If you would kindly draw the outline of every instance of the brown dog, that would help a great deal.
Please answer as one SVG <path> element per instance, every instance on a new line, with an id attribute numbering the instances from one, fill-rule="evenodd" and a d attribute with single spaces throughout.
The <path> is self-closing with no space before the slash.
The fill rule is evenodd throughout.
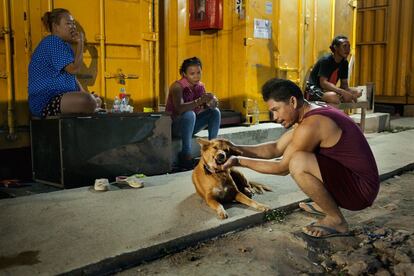
<path id="1" fill-rule="evenodd" d="M 210 141 L 199 137 L 197 140 L 201 147 L 201 157 L 198 164 L 193 171 L 192 178 L 194 184 L 197 192 L 218 215 L 222 219 L 229 217 L 221 203 L 227 203 L 235 201 L 239 202 L 254 208 L 260 211 L 265 211 L 271 209 L 267 206 L 251 199 L 253 192 L 261 193 L 272 190 L 267 186 L 255 183 L 249 183 L 242 173 L 232 168 L 224 171 L 218 169 L 220 165 L 224 164 L 231 155 L 240 155 L 241 153 L 238 149 L 231 147 L 227 140 L 223 139 L 215 139 Z"/>

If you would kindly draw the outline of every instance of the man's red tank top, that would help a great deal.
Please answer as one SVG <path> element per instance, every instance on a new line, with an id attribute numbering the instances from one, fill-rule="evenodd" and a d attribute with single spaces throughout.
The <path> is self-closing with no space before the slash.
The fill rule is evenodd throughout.
<path id="1" fill-rule="evenodd" d="M 359 127 L 351 118 L 338 109 L 328 106 L 314 109 L 308 112 L 304 116 L 304 118 L 315 115 L 319 115 L 327 117 L 334 121 L 342 131 L 342 134 L 339 140 L 334 146 L 327 148 L 320 147 L 315 150 L 315 153 L 326 156 L 337 161 L 350 170 L 361 182 L 367 184 L 360 186 L 362 192 L 367 198 L 374 196 L 373 200 L 374 200 L 379 188 L 379 178 L 377 166 L 373 154 L 367 141 Z"/>

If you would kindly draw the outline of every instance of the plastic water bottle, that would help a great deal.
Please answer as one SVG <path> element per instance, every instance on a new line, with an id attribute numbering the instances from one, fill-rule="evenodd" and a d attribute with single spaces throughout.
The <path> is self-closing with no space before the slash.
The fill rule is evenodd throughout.
<path id="1" fill-rule="evenodd" d="M 120 101 L 118 97 L 116 95 L 115 97 L 112 110 L 113 113 L 117 113 L 120 112 Z"/>
<path id="2" fill-rule="evenodd" d="M 120 112 L 129 112 L 128 102 L 129 102 L 126 92 L 125 87 L 121 87 L 119 96 L 121 100 L 120 105 Z"/>

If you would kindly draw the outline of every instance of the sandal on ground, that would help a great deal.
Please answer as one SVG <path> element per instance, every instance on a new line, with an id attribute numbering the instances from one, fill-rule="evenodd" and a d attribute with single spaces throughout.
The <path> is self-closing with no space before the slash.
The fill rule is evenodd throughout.
<path id="1" fill-rule="evenodd" d="M 313 238 L 320 239 L 335 237 L 348 237 L 353 235 L 348 231 L 349 232 L 340 232 L 337 230 L 333 228 L 326 226 L 320 225 L 316 225 L 315 222 L 313 222 L 306 227 L 309 228 L 316 230 L 322 230 L 323 234 L 320 236 L 315 236 L 308 233 L 303 230 L 302 229 L 303 234 Z"/>
<path id="2" fill-rule="evenodd" d="M 299 206 L 299 208 L 308 213 L 316 215 L 325 216 L 325 213 L 322 212 L 317 210 L 313 205 L 312 202 L 300 202 L 304 204 L 305 204 L 308 209 L 305 209 Z"/>

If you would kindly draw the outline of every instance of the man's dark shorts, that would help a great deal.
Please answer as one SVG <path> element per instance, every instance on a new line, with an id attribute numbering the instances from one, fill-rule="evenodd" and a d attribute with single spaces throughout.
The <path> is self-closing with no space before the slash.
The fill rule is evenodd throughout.
<path id="1" fill-rule="evenodd" d="M 322 101 L 322 98 L 324 94 L 320 87 L 318 87 L 315 85 L 308 82 L 306 84 L 305 94 L 305 98 L 310 101 Z"/>
<path id="2" fill-rule="evenodd" d="M 355 211 L 364 209 L 372 205 L 372 202 L 368 202 L 365 198 L 371 198 L 370 194 L 363 196 L 362 192 L 367 186 L 359 177 L 350 170 L 335 160 L 320 154 L 315 154 L 319 166 L 323 181 L 325 187 L 338 205 L 338 206 L 346 209 Z M 376 193 L 379 191 L 372 191 Z"/>

